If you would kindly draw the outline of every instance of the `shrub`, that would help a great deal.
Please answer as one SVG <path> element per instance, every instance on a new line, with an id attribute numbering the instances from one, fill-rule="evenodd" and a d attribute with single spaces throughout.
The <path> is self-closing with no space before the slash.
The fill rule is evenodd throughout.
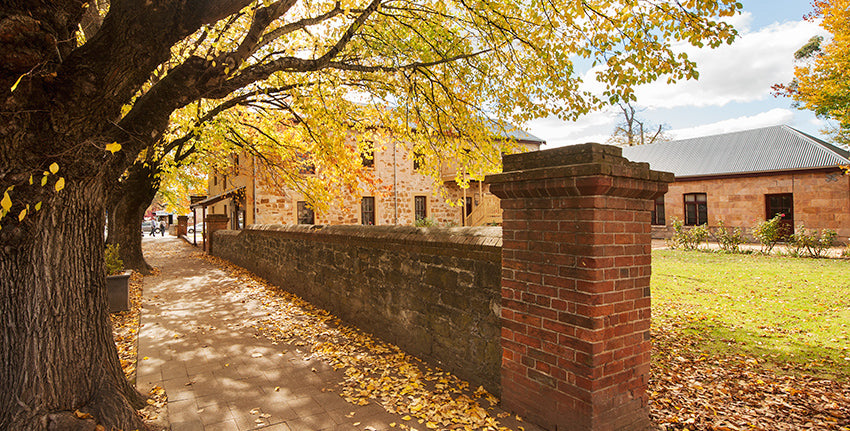
<path id="1" fill-rule="evenodd" d="M 691 228 L 686 228 L 681 220 L 677 219 L 674 217 L 671 222 L 674 232 L 672 238 L 666 243 L 673 249 L 681 248 L 687 250 L 693 250 L 698 249 L 700 244 L 708 238 L 709 234 L 708 227 L 704 224 L 699 226 L 695 226 Z"/>
<path id="2" fill-rule="evenodd" d="M 791 254 L 798 256 L 802 256 L 804 252 L 810 256 L 816 258 L 820 258 L 825 256 L 827 250 L 834 245 L 837 234 L 834 230 L 824 229 L 819 232 L 816 230 L 808 230 L 801 224 L 790 238 L 791 248 Z"/>
<path id="3" fill-rule="evenodd" d="M 741 252 L 739 247 L 744 241 L 744 236 L 742 230 L 737 227 L 731 230 L 726 228 L 724 222 L 721 220 L 717 220 L 717 227 L 715 233 L 715 237 L 721 249 L 726 252 L 733 253 Z"/>
<path id="4" fill-rule="evenodd" d="M 756 240 L 761 243 L 761 252 L 765 254 L 770 254 L 775 245 L 782 237 L 782 233 L 780 221 L 782 217 L 781 215 L 777 215 L 770 219 L 756 224 L 752 229 L 752 233 Z"/>
<path id="5" fill-rule="evenodd" d="M 426 218 L 422 218 L 416 219 L 415 223 L 415 227 L 430 227 L 437 226 L 438 224 L 436 220 L 430 217 L 424 217 Z"/>
<path id="6" fill-rule="evenodd" d="M 124 265 L 123 261 L 119 258 L 119 244 L 109 244 L 106 246 L 104 258 L 106 275 L 113 275 L 118 274 L 124 271 Z"/>

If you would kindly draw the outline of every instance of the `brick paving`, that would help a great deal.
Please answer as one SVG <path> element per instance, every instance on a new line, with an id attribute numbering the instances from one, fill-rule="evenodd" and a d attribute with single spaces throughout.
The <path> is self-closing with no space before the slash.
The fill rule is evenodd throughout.
<path id="1" fill-rule="evenodd" d="M 342 374 L 317 359 L 305 360 L 309 353 L 296 346 L 275 343 L 257 334 L 250 324 L 269 313 L 260 303 L 248 297 L 226 271 L 191 256 L 196 250 L 176 237 L 145 239 L 144 246 L 148 262 L 161 270 L 160 275 L 145 277 L 138 353 L 137 386 L 144 394 L 155 385 L 163 386 L 168 396 L 167 413 L 173 430 L 245 430 L 258 428 L 289 431 L 314 430 L 388 430 L 391 422 L 404 423 L 400 415 L 392 414 L 374 403 L 363 406 L 351 405 L 334 392 L 324 392 L 344 379 Z"/>

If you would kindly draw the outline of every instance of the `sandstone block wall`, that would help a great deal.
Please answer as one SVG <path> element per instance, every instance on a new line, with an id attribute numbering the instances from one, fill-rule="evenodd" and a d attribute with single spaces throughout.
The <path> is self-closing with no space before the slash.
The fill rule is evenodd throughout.
<path id="1" fill-rule="evenodd" d="M 417 228 L 406 226 L 328 226 L 254 225 L 242 231 L 216 231 L 214 254 L 245 268 L 349 322 L 420 357 L 496 394 L 500 393 L 499 378 L 502 352 L 500 342 L 501 229 L 497 227 L 477 228 Z"/>
<path id="2" fill-rule="evenodd" d="M 669 191 L 664 195 L 667 226 L 671 226 L 672 218 L 684 219 L 684 193 L 706 193 L 709 227 L 716 227 L 718 219 L 723 220 L 727 227 L 740 227 L 748 232 L 757 222 L 766 220 L 765 195 L 792 193 L 794 205 L 794 226 L 804 225 L 810 229 L 835 229 L 842 240 L 847 240 L 850 235 L 850 178 L 837 169 L 756 176 L 716 178 L 695 180 L 685 179 L 678 180 L 669 186 Z M 669 237 L 671 231 L 668 227 L 653 226 L 653 237 Z"/>

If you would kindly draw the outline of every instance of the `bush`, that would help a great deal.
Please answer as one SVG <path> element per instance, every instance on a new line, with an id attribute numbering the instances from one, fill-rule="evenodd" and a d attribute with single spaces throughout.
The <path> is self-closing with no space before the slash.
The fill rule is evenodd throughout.
<path id="1" fill-rule="evenodd" d="M 104 258 L 105 264 L 105 271 L 107 276 L 112 275 L 118 274 L 124 271 L 124 265 L 123 261 L 119 258 L 119 244 L 109 244 L 106 246 Z"/>
<path id="2" fill-rule="evenodd" d="M 756 240 L 761 243 L 761 252 L 765 254 L 770 254 L 777 242 L 782 239 L 782 234 L 780 221 L 782 217 L 779 215 L 767 220 L 756 224 L 752 229 L 752 233 Z"/>
<path id="3" fill-rule="evenodd" d="M 681 220 L 679 220 L 674 217 L 671 222 L 674 232 L 672 237 L 667 243 L 670 248 L 674 249 L 681 248 L 687 250 L 694 250 L 699 248 L 699 245 L 707 239 L 709 235 L 709 231 L 706 225 L 695 226 L 691 228 L 686 228 Z"/>
<path id="4" fill-rule="evenodd" d="M 733 253 L 741 252 L 739 247 L 744 241 L 744 236 L 742 230 L 737 227 L 731 230 L 727 229 L 723 221 L 718 219 L 715 233 L 715 237 L 721 249 L 726 252 Z"/>
<path id="5" fill-rule="evenodd" d="M 834 245 L 837 234 L 834 230 L 824 229 L 819 232 L 816 230 L 808 230 L 801 224 L 790 238 L 791 253 L 796 256 L 801 256 L 805 254 L 812 257 L 817 258 L 825 257 L 827 250 Z"/>
<path id="6" fill-rule="evenodd" d="M 424 217 L 426 218 L 422 218 L 416 219 L 414 226 L 417 227 L 430 227 L 437 226 L 438 224 L 436 220 L 430 217 Z"/>

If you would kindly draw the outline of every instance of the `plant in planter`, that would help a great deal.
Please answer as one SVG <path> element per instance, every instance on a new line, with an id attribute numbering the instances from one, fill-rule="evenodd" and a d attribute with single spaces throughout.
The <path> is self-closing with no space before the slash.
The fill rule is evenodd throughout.
<path id="1" fill-rule="evenodd" d="M 125 271 L 123 262 L 119 257 L 119 244 L 108 244 L 105 250 L 105 264 L 107 297 L 110 312 L 117 312 L 129 310 L 129 279 L 132 271 Z"/>

